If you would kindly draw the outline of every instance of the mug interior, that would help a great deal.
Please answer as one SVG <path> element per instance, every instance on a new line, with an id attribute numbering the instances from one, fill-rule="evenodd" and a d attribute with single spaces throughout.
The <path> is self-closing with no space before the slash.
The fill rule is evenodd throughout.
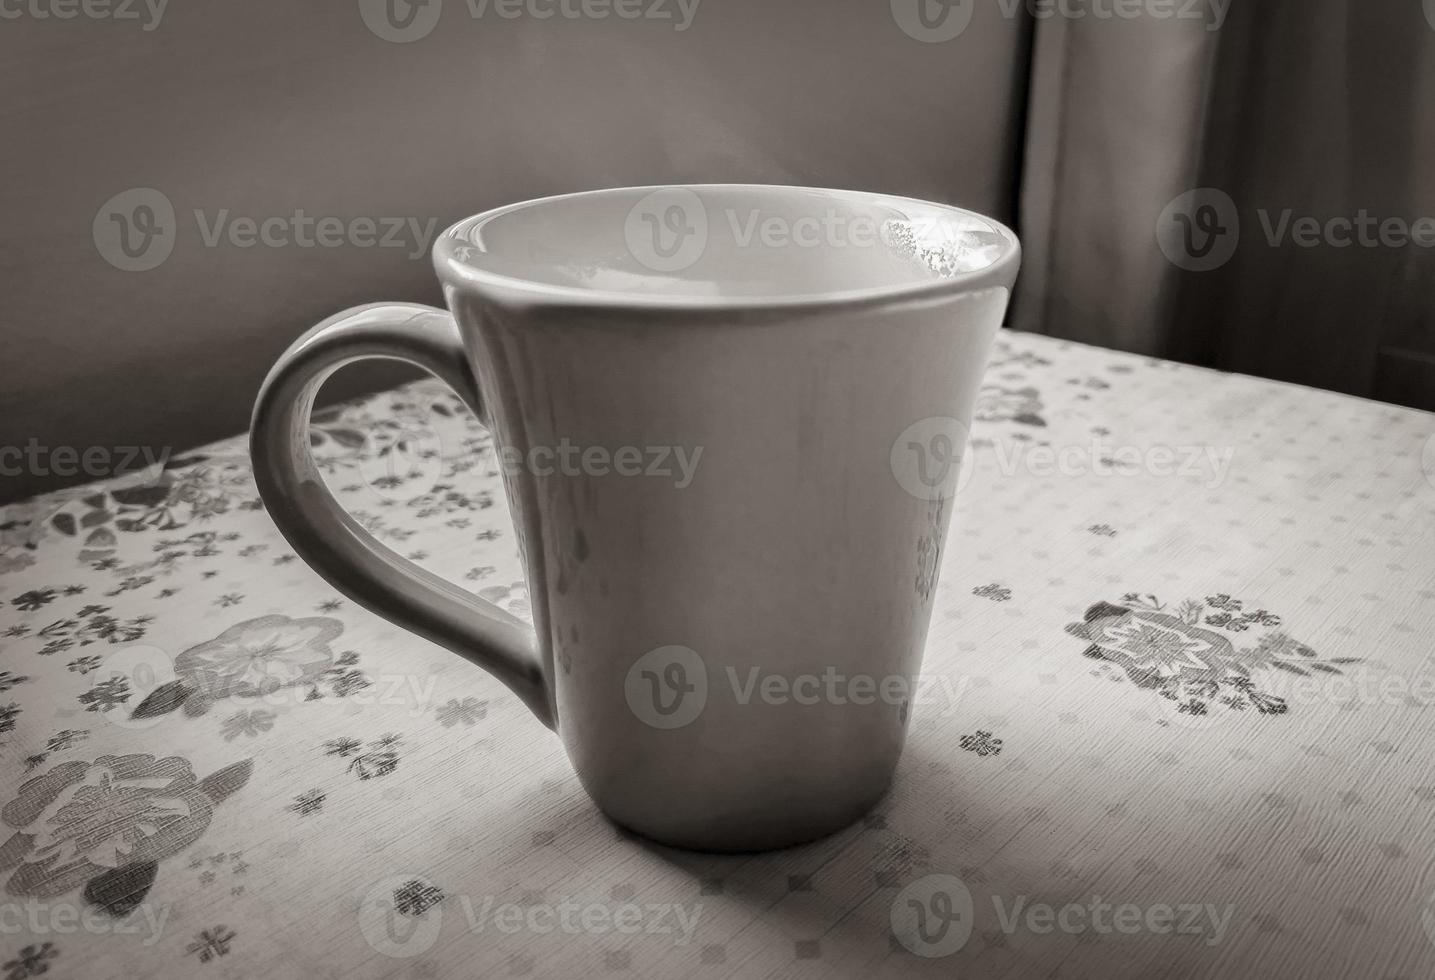
<path id="1" fill-rule="evenodd" d="M 959 208 L 904 198 L 850 191 L 766 185 L 695 185 L 617 189 L 573 194 L 520 203 L 466 219 L 447 231 L 436 246 L 436 265 L 462 279 L 585 302 L 607 299 L 698 305 L 744 301 L 781 303 L 919 292 L 959 284 L 965 287 L 1015 258 L 1016 236 L 997 222 Z"/>

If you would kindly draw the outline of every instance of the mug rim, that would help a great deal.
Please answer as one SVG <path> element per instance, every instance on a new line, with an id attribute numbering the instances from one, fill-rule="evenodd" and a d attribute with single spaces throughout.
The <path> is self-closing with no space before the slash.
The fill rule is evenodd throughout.
<path id="1" fill-rule="evenodd" d="M 793 311 L 839 307 L 844 308 L 933 300 L 978 292 L 990 288 L 1012 289 L 1022 250 L 1018 236 L 1005 224 L 979 212 L 949 204 L 877 192 L 801 185 L 746 183 L 638 185 L 584 190 L 518 201 L 463 218 L 444 230 L 431 249 L 436 273 L 447 288 L 473 288 L 516 305 L 577 307 L 607 310 L 695 312 Z M 837 195 L 862 201 L 931 208 L 988 224 L 1005 240 L 1000 256 L 985 267 L 935 279 L 914 279 L 893 284 L 789 295 L 721 296 L 644 293 L 594 289 L 549 283 L 499 274 L 454 254 L 458 248 L 472 247 L 468 232 L 491 220 L 522 209 L 574 199 L 663 191 L 682 190 L 700 194 L 704 191 L 799 192 Z"/>

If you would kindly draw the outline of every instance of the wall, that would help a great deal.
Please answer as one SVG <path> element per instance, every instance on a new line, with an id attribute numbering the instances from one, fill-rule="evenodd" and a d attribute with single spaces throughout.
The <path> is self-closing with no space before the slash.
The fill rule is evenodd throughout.
<path id="1" fill-rule="evenodd" d="M 411 44 L 386 43 L 368 29 L 355 2 L 308 4 L 270 0 L 169 5 L 153 31 L 133 21 L 23 17 L 0 22 L 5 230 L 0 260 L 0 445 L 188 447 L 243 430 L 257 385 L 278 353 L 312 323 L 348 305 L 375 300 L 439 301 L 428 260 L 408 237 L 407 248 L 206 245 L 203 233 L 222 217 L 328 216 L 414 219 L 441 228 L 467 214 L 518 199 L 587 188 L 671 181 L 765 181 L 855 187 L 954 201 L 1012 220 L 1027 25 L 995 15 L 978 17 L 961 37 L 948 43 L 920 44 L 898 28 L 888 2 L 705 0 L 681 33 L 670 20 L 502 19 L 493 8 L 476 20 L 463 0 L 443 1 L 436 30 Z M 102 258 L 94 238 L 95 215 L 112 196 L 131 188 L 156 188 L 174 206 L 173 251 L 157 269 L 123 272 Z M 0 502 L 72 480 L 32 473 L 0 478 Z M 337 398 L 393 379 L 372 372 L 341 376 L 329 388 Z"/>

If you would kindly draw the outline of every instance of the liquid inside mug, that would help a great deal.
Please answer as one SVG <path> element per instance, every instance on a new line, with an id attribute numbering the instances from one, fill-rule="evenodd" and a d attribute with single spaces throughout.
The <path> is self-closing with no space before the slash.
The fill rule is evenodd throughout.
<path id="1" fill-rule="evenodd" d="M 520 203 L 459 222 L 437 241 L 433 255 L 449 311 L 408 304 L 362 306 L 329 319 L 298 339 L 267 376 L 254 411 L 251 450 L 258 487 L 271 516 L 299 556 L 353 601 L 492 672 L 561 737 L 587 793 L 615 822 L 662 843 L 705 850 L 757 850 L 807 841 L 846 826 L 878 802 L 893 778 L 910 716 L 965 438 L 981 376 L 1020 263 L 1016 236 L 994 221 L 952 207 L 866 193 L 775 186 L 703 185 L 594 191 Z M 309 414 L 321 382 L 341 365 L 371 357 L 411 361 L 451 385 L 494 436 L 532 598 L 532 627 L 382 546 L 334 503 L 308 450 Z M 662 478 L 649 475 L 660 453 L 669 461 Z"/>

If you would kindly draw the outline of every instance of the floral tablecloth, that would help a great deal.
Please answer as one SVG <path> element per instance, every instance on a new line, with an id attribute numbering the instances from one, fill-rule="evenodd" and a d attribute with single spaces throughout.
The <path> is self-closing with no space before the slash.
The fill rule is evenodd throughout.
<path id="1" fill-rule="evenodd" d="M 343 600 L 291 553 L 258 502 L 240 437 L 170 460 L 166 469 L 0 509 L 0 960 L 7 978 L 580 976 L 1399 977 L 1435 977 L 1435 417 L 1420 412 L 1005 332 L 986 378 L 941 574 L 924 672 L 940 681 L 917 710 L 891 795 L 857 826 L 810 846 L 765 855 L 718 856 L 669 851 L 626 836 L 600 816 L 581 791 L 557 740 L 487 675 Z M 491 441 L 445 388 L 426 381 L 319 416 L 312 441 L 341 500 L 393 548 L 523 616 L 527 597 Z"/>

